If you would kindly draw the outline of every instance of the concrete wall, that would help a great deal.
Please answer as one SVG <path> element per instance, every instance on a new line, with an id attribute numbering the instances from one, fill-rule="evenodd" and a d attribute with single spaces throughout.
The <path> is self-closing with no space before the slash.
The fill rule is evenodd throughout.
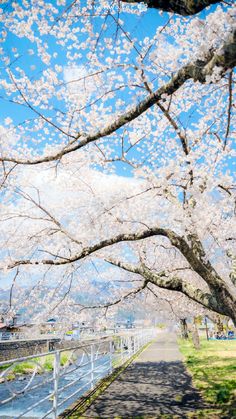
<path id="1" fill-rule="evenodd" d="M 47 352 L 50 350 L 54 350 L 55 345 L 60 339 L 50 339 L 52 340 L 44 339 L 36 339 L 34 340 L 20 340 L 0 342 L 0 362 L 22 357 L 28 356 L 41 353 Z"/>
<path id="2" fill-rule="evenodd" d="M 58 338 L 54 338 L 52 339 L 40 339 L 24 340 L 4 341 L 0 342 L 0 362 L 28 356 L 57 350 L 66 349 L 72 349 L 79 346 L 85 346 L 85 342 L 81 341 L 70 341 L 62 340 Z M 91 339 L 90 341 L 86 341 L 86 346 L 90 344 L 94 341 Z M 103 341 L 104 348 L 108 346 L 109 344 Z M 103 344 L 100 342 L 100 346 Z"/>

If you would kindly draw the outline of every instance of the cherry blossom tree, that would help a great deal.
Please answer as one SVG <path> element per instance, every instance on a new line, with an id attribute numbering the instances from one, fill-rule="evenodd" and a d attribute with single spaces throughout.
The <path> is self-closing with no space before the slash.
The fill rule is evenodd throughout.
<path id="1" fill-rule="evenodd" d="M 1 266 L 6 275 L 13 275 L 17 269 L 18 277 L 52 275 L 52 281 L 75 274 L 78 283 L 81 269 L 87 270 L 90 263 L 102 263 L 101 277 L 106 278 L 107 290 L 98 296 L 92 307 L 105 307 L 131 299 L 140 292 L 153 295 L 155 289 L 184 294 L 189 299 L 202 307 L 230 317 L 236 323 L 236 297 L 234 268 L 235 252 L 235 135 L 235 82 L 236 46 L 235 7 L 233 1 L 147 1 L 146 5 L 138 1 L 75 1 L 69 4 L 62 0 L 52 3 L 25 0 L 20 3 L 1 2 L 1 19 L 3 23 L 1 57 L 2 61 L 1 100 L 5 105 L 1 128 L 1 249 Z M 129 277 L 129 283 L 114 286 L 113 275 Z"/>
<path id="2" fill-rule="evenodd" d="M 206 7 L 220 2 L 220 0 L 198 0 L 194 1 L 188 0 L 179 0 L 181 1 L 169 0 L 165 1 L 161 0 L 148 0 L 144 1 L 140 0 L 121 0 L 128 3 L 145 3 L 148 7 L 179 14 L 183 16 L 187 16 L 194 15 L 200 12 L 206 8 Z"/>

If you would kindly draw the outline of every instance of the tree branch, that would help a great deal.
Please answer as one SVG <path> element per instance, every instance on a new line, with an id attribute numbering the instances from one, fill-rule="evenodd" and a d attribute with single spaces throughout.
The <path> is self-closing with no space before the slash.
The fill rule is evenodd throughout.
<path id="1" fill-rule="evenodd" d="M 195 237 L 191 237 L 192 246 L 188 244 L 187 240 L 183 237 L 178 235 L 172 230 L 159 227 L 152 227 L 139 232 L 126 234 L 120 234 L 111 238 L 106 239 L 87 247 L 84 247 L 81 251 L 69 258 L 60 260 L 46 259 L 35 261 L 28 259 L 14 262 L 8 266 L 8 270 L 17 266 L 24 265 L 51 265 L 58 266 L 78 261 L 96 252 L 97 251 L 110 246 L 114 244 L 122 242 L 137 241 L 156 236 L 166 237 L 174 247 L 180 251 L 194 271 L 200 275 L 209 285 L 215 286 L 217 283 L 219 287 L 224 284 L 221 279 L 208 260 L 203 260 L 205 256 L 203 248 L 200 242 Z"/>
<path id="2" fill-rule="evenodd" d="M 32 165 L 61 159 L 63 155 L 65 155 L 75 151 L 101 138 L 108 136 L 135 119 L 141 115 L 166 96 L 170 96 L 178 90 L 186 81 L 191 79 L 195 82 L 205 83 L 208 76 L 211 76 L 216 68 L 220 69 L 218 76 L 222 77 L 226 71 L 233 68 L 236 64 L 236 29 L 235 28 L 220 50 L 213 52 L 209 48 L 209 53 L 205 60 L 197 60 L 194 62 L 182 67 L 170 80 L 170 81 L 149 95 L 132 108 L 121 115 L 110 124 L 93 134 L 79 133 L 76 138 L 65 148 L 53 155 L 34 159 L 20 159 L 12 157 L 2 156 L 0 161 L 8 161 L 20 164 L 25 164 Z M 80 141 L 76 141 L 80 138 Z"/>
<path id="3" fill-rule="evenodd" d="M 81 245 L 82 243 L 75 238 L 69 231 L 67 231 L 59 221 L 48 210 L 42 206 L 42 205 L 39 198 L 39 202 L 36 202 L 36 201 L 33 197 L 26 193 L 25 193 L 19 189 L 15 192 L 27 201 L 31 202 L 48 217 L 47 221 L 54 223 L 58 228 L 58 232 L 59 231 L 67 237 L 73 242 L 77 244 L 77 245 Z M 38 195 L 39 197 L 39 192 L 36 188 Z"/>
<path id="4" fill-rule="evenodd" d="M 120 234 L 112 238 L 106 239 L 85 248 L 70 258 L 57 260 L 58 259 L 46 259 L 35 261 L 29 259 L 16 261 L 6 267 L 9 269 L 22 265 L 46 265 L 61 266 L 75 262 L 88 256 L 99 250 L 120 242 L 139 241 L 149 237 L 158 236 L 166 237 L 175 248 L 178 249 L 188 262 L 193 271 L 199 275 L 208 285 L 212 294 L 217 301 L 218 307 L 218 312 L 230 316 L 236 324 L 235 308 L 236 306 L 236 295 L 233 294 L 227 283 L 220 277 L 210 262 L 206 257 L 202 244 L 196 235 L 188 236 L 188 241 L 182 236 L 180 236 L 171 230 L 157 227 L 148 228 L 140 232 L 125 234 Z M 176 287 L 182 288 L 183 292 L 190 292 L 186 287 L 187 282 L 182 284 L 176 282 Z M 224 302 L 227 301 L 227 306 Z"/>
<path id="5" fill-rule="evenodd" d="M 151 270 L 146 266 L 144 264 L 140 265 L 135 265 L 118 261 L 111 259 L 106 260 L 113 265 L 121 268 L 129 272 L 141 275 L 148 283 L 152 283 L 160 288 L 179 292 L 185 295 L 192 300 L 211 310 L 221 313 L 220 309 L 216 300 L 212 294 L 205 292 L 198 288 L 196 288 L 180 278 L 175 276 L 173 277 L 167 277 L 164 272 L 157 273 Z"/>
<path id="6" fill-rule="evenodd" d="M 210 5 L 222 2 L 222 0 L 122 0 L 122 2 L 129 3 L 146 3 L 149 8 L 153 8 L 158 9 L 163 11 L 172 12 L 184 16 L 189 16 L 194 15 L 200 12 Z"/>
<path id="7" fill-rule="evenodd" d="M 103 304 L 97 305 L 86 306 L 81 304 L 73 304 L 76 306 L 78 305 L 82 307 L 83 311 L 85 309 L 97 309 L 108 308 L 112 306 L 116 305 L 120 303 L 126 299 L 137 294 L 142 291 L 146 288 L 148 282 L 145 280 L 139 287 L 134 290 L 128 292 L 128 293 L 121 297 L 113 301 L 108 302 Z"/>
<path id="8" fill-rule="evenodd" d="M 225 148 L 227 144 L 227 140 L 230 132 L 231 118 L 232 104 L 233 96 L 232 92 L 233 76 L 233 70 L 231 70 L 229 76 L 229 93 L 228 108 L 227 115 L 228 113 L 227 120 L 227 126 L 225 138 L 224 143 L 224 148 Z"/>

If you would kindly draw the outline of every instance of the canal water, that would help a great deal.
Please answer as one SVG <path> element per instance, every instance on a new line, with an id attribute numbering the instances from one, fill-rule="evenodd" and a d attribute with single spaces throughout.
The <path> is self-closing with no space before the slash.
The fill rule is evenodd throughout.
<path id="1" fill-rule="evenodd" d="M 52 407 L 52 395 L 54 388 L 53 379 L 53 373 L 36 374 L 26 392 L 20 394 L 11 401 L 2 405 L 2 401 L 12 396 L 12 393 L 20 392 L 26 385 L 29 380 L 29 376 L 23 380 L 23 376 L 11 381 L 0 384 L 0 419 L 32 418 L 44 418 L 42 417 L 53 418 L 52 413 L 46 416 L 45 415 Z M 91 364 L 77 367 L 80 363 L 76 361 L 76 365 L 72 364 L 65 368 L 60 370 L 60 376 L 58 386 L 58 404 L 62 403 L 58 410 L 58 414 L 60 414 L 87 391 L 91 388 Z M 108 355 L 103 355 L 101 358 L 94 361 L 94 365 L 93 382 L 96 382 L 108 374 L 110 368 Z M 43 402 L 38 406 L 31 409 L 31 406 L 50 395 L 50 399 Z M 78 390 L 82 386 L 84 387 L 79 391 L 66 402 L 63 401 Z M 66 385 L 69 386 L 62 391 L 59 390 Z M 32 389 L 35 386 L 41 384 L 38 388 Z M 27 412 L 23 414 L 26 410 Z"/>

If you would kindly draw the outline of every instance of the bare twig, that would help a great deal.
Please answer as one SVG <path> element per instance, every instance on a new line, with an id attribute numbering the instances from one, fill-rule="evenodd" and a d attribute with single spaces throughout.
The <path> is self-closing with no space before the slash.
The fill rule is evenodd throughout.
<path id="1" fill-rule="evenodd" d="M 230 131 L 231 119 L 232 101 L 232 88 L 233 74 L 233 70 L 231 70 L 229 74 L 229 82 L 228 86 L 229 94 L 228 104 L 227 117 L 227 126 L 226 131 L 224 144 L 224 148 L 226 147 L 227 143 L 228 136 Z"/>

